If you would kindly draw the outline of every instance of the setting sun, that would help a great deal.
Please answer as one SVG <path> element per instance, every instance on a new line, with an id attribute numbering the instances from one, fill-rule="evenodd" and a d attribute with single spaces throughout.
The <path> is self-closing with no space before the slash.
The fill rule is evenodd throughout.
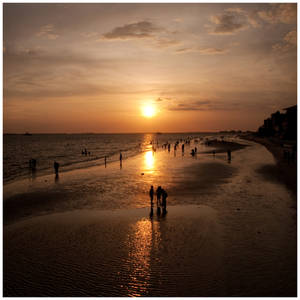
<path id="1" fill-rule="evenodd" d="M 142 108 L 142 113 L 144 117 L 150 118 L 154 116 L 155 116 L 156 112 L 154 107 L 152 106 L 146 106 Z"/>

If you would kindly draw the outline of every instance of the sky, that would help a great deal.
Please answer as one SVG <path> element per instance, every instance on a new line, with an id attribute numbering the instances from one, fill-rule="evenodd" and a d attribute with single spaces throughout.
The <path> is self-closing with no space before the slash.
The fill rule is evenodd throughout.
<path id="1" fill-rule="evenodd" d="M 3 133 L 72 133 L 93 132 L 97 133 L 132 132 L 191 132 L 229 130 L 256 130 L 272 112 L 297 104 L 297 4 L 245 3 L 240 4 L 224 3 L 165 4 L 69 3 L 32 4 L 4 3 L 3 15 Z M 154 113 L 152 117 L 143 114 L 144 107 L 150 107 Z"/>

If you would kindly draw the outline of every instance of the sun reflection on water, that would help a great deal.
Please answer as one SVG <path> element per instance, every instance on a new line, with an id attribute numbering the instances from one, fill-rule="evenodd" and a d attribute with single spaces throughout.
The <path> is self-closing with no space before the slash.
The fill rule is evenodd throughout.
<path id="1" fill-rule="evenodd" d="M 144 160 L 144 166 L 147 171 L 153 171 L 154 169 L 155 162 L 154 153 L 151 151 L 147 151 L 146 153 L 145 151 Z"/>

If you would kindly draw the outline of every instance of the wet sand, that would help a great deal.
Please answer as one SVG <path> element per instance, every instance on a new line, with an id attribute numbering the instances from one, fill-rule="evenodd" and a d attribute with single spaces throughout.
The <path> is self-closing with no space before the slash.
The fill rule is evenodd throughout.
<path id="1" fill-rule="evenodd" d="M 264 138 L 253 135 L 245 135 L 241 138 L 259 143 L 266 147 L 270 151 L 274 157 L 276 161 L 276 167 L 269 166 L 268 168 L 261 169 L 261 172 L 266 175 L 266 179 L 271 179 L 275 178 L 286 184 L 287 187 L 297 196 L 297 160 L 288 162 L 284 157 L 283 152 L 284 150 L 280 143 L 276 143 L 272 141 L 272 140 L 268 138 Z"/>
<path id="2" fill-rule="evenodd" d="M 117 164 L 112 164 L 107 169 L 98 167 L 61 174 L 60 180 L 55 182 L 53 175 L 4 186 L 4 296 L 297 296 L 297 247 L 295 197 L 277 180 L 268 180 L 258 171 L 265 166 L 275 166 L 274 157 L 262 146 L 252 142 L 243 142 L 249 146 L 232 154 L 232 161 L 229 165 L 225 154 L 220 153 L 215 156 L 203 153 L 194 159 L 187 154 L 162 152 L 146 154 L 124 161 L 122 168 Z M 155 187 L 160 183 L 168 192 L 168 214 L 164 217 L 150 219 L 148 190 L 152 183 Z"/>

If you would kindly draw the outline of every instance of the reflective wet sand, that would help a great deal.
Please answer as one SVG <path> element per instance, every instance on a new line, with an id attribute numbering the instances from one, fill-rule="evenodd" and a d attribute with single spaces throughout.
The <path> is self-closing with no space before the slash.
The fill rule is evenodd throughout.
<path id="1" fill-rule="evenodd" d="M 39 217 L 13 225 L 8 226 L 5 234 L 6 248 L 5 255 L 6 259 L 5 272 L 9 275 L 5 276 L 6 295 L 15 294 L 43 296 L 48 295 L 70 296 L 74 295 L 81 296 L 168 296 L 199 295 L 204 290 L 210 294 L 215 294 L 214 290 L 217 286 L 215 279 L 218 275 L 218 270 L 221 266 L 220 259 L 216 259 L 219 253 L 223 253 L 219 228 L 215 210 L 204 206 L 193 206 L 185 208 L 173 206 L 165 217 L 145 217 L 148 213 L 147 209 L 120 210 L 114 211 L 93 211 L 85 210 Z M 30 247 L 21 247 L 30 240 Z"/>
<path id="2" fill-rule="evenodd" d="M 177 150 L 176 155 L 163 151 L 154 153 L 148 152 L 133 159 L 123 161 L 122 170 L 118 163 L 101 168 L 97 167 L 62 174 L 56 183 L 52 175 L 4 187 L 4 214 L 4 295 L 27 296 L 223 296 L 296 296 L 297 261 L 296 218 L 296 199 L 284 186 L 263 174 L 260 169 L 274 165 L 274 158 L 263 146 L 249 142 L 251 146 L 232 154 L 232 160 L 229 165 L 224 154 L 217 154 L 215 158 L 208 154 L 201 154 L 194 158 Z M 168 214 L 164 217 L 150 216 L 148 190 L 151 184 L 163 186 L 168 192 Z"/>

